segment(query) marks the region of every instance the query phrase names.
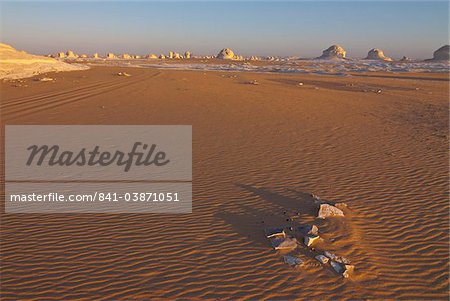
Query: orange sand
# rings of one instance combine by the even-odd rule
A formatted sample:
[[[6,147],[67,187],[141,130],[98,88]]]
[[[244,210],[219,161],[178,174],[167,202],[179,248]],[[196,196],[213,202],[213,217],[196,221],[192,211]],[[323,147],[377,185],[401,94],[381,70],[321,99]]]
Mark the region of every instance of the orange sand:
[[[56,78],[56,82],[36,82],[29,79],[21,83],[1,83],[2,128],[5,124],[193,124],[193,213],[181,215],[143,214],[102,215],[84,214],[2,214],[2,281],[1,293],[4,300],[169,300],[174,299],[213,300],[447,300],[449,286],[448,237],[448,74],[370,74],[348,77],[181,71],[108,67],[95,67],[90,70],[46,75]],[[265,226],[285,224],[285,214],[299,213],[294,222],[312,222],[317,211],[311,204],[309,193],[349,205],[346,219],[317,221],[324,238],[323,247],[349,258],[356,266],[354,277],[345,280],[312,260],[297,270],[288,267],[271,247],[263,232]],[[130,73],[131,77],[114,76],[118,71]],[[246,84],[255,79],[260,85]]]

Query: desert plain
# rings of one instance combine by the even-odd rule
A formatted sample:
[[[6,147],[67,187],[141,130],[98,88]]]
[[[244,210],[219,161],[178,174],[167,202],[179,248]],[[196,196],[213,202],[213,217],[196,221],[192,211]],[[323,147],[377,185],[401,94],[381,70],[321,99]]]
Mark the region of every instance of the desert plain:
[[[95,125],[193,125],[193,213],[186,214],[2,214],[1,244],[2,262],[2,300],[335,300],[447,300],[449,287],[448,116],[449,74],[440,72],[347,72],[343,75],[207,70],[173,70],[156,66],[144,68],[98,64],[87,70],[44,74],[50,81],[42,81],[42,75],[19,80],[4,81],[0,83],[2,138],[6,124]],[[318,226],[321,240],[315,248],[330,251],[350,259],[355,269],[351,277],[345,278],[319,263],[305,247],[301,253],[303,265],[293,268],[283,262],[283,252],[274,250],[263,232],[268,227],[295,226],[311,222]],[[312,193],[326,200],[346,203],[345,218],[318,219]],[[4,145],[0,160],[4,174]]]

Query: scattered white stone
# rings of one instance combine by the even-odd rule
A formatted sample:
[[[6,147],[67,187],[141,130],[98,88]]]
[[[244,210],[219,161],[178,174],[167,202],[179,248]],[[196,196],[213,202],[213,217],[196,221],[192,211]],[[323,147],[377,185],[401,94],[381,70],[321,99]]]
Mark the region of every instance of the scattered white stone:
[[[285,237],[286,235],[286,234],[283,228],[267,228],[266,227],[265,232],[267,238],[281,237]]]
[[[325,218],[338,216],[342,217],[344,216],[344,212],[334,206],[327,204],[321,204],[320,207],[318,214],[318,218],[325,219]]]
[[[325,264],[329,262],[329,258],[325,256],[320,254],[320,255],[315,256],[315,259],[319,261],[320,263]]]
[[[350,264],[351,262],[347,258],[340,256],[338,256],[328,251],[325,251],[324,254],[325,256],[334,261],[339,263],[346,264]]]
[[[304,244],[309,247],[313,245],[314,243],[320,239],[320,237],[318,236],[313,235],[309,235],[304,237]]]
[[[43,78],[39,78],[35,79],[35,81],[46,82],[54,81],[55,80],[54,78],[46,77],[41,77]]]
[[[298,239],[286,237],[288,238],[276,238],[272,240],[272,246],[273,246],[275,250],[292,250],[296,248],[297,248],[297,240]]]
[[[131,75],[125,72],[120,72],[116,74],[119,76],[121,76],[130,77]]]
[[[346,278],[349,278],[354,271],[354,265],[343,264],[333,261],[330,262],[330,263],[334,270],[339,274]]]
[[[330,263],[333,268],[338,274],[342,274],[345,270],[344,266],[339,263],[335,262],[336,261],[331,261]]]
[[[297,231],[298,231],[303,235],[309,235],[318,236],[319,232],[319,230],[317,226],[315,225],[309,225],[305,224],[307,225],[302,225],[298,227],[297,226]]]
[[[257,80],[253,80],[247,83],[254,85],[259,85],[259,82]]]
[[[283,255],[284,262],[290,266],[295,267],[296,267],[303,264],[303,260],[302,260],[298,257],[290,255],[285,255],[284,257]]]
[[[345,271],[343,272],[343,276],[346,278],[348,278],[353,274],[355,266],[353,265],[344,265]]]

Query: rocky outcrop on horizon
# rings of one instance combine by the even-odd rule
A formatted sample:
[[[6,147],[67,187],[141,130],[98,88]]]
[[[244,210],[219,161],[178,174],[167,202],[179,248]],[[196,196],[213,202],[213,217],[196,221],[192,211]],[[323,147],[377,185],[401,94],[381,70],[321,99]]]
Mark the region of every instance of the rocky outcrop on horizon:
[[[218,59],[227,59],[232,60],[236,59],[236,56],[234,52],[229,48],[225,48],[221,50],[217,56]]]
[[[445,45],[437,49],[433,54],[433,60],[440,61],[446,61],[450,60],[450,45]]]
[[[66,58],[76,58],[79,56],[75,55],[75,54],[72,50],[68,50],[66,53]]]
[[[328,48],[324,50],[322,54],[318,59],[344,59],[346,56],[346,51],[339,45],[333,45]]]
[[[7,44],[0,43],[0,79],[16,79],[29,77],[48,72],[81,70],[89,68],[88,67],[69,64],[59,60],[49,57],[30,54],[24,51],[19,51]]]
[[[403,62],[409,62],[412,60],[408,57],[404,56],[398,61]]]
[[[380,49],[376,48],[369,50],[367,57],[366,58],[366,59],[371,60],[378,60],[387,61],[391,61],[393,60],[389,57],[385,56],[384,51]]]

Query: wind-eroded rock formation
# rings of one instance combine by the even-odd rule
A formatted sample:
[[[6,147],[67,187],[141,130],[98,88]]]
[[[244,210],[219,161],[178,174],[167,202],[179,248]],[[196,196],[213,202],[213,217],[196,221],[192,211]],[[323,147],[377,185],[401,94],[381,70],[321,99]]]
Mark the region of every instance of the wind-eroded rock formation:
[[[393,60],[389,57],[385,56],[384,51],[380,49],[374,48],[369,51],[367,56],[366,59],[373,60],[391,61]]]
[[[328,48],[324,50],[322,54],[319,58],[320,59],[342,59],[346,57],[346,51],[339,45],[333,45]]]

